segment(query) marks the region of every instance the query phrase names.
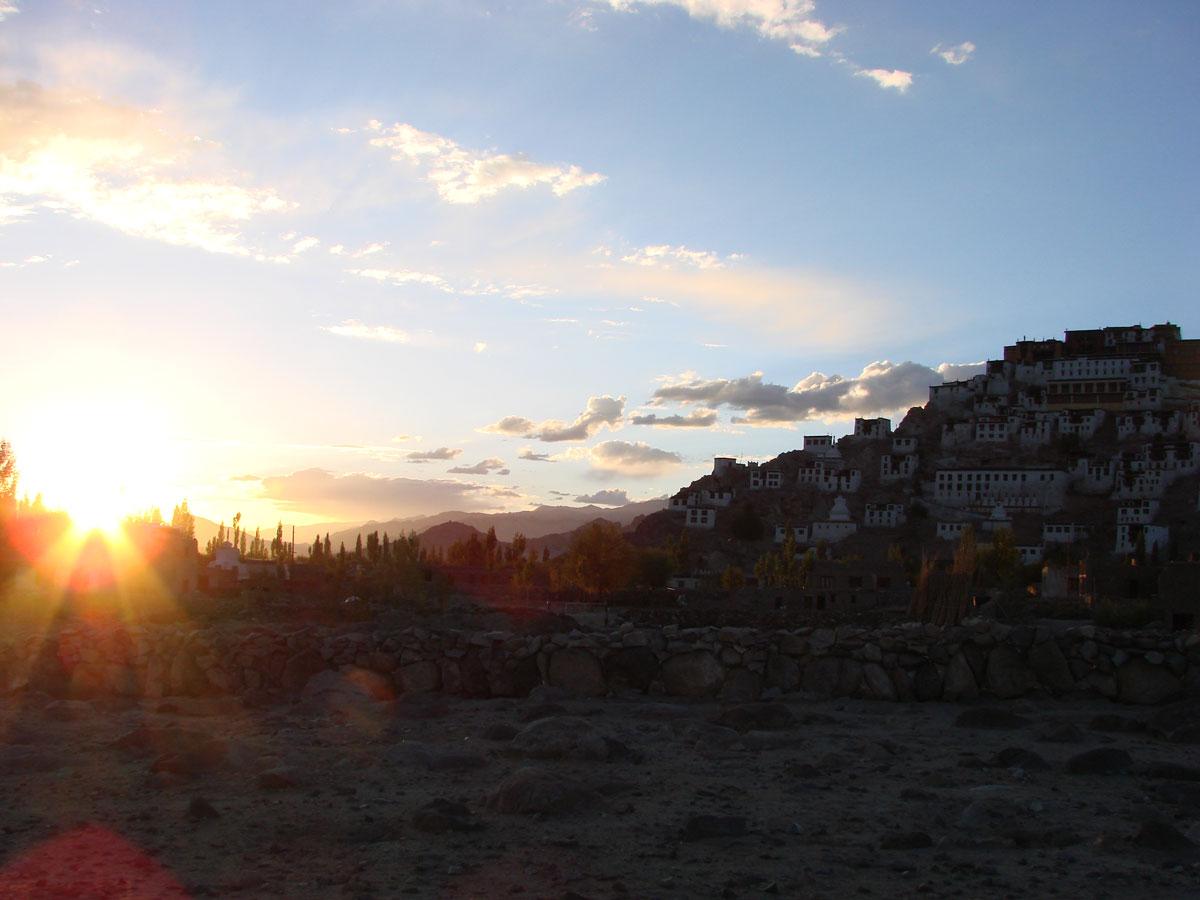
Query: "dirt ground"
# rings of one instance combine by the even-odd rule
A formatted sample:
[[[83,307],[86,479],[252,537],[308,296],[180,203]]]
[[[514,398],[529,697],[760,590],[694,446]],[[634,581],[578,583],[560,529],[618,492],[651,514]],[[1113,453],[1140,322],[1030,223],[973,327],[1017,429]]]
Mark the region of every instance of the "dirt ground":
[[[239,700],[57,701],[38,694],[0,700],[1,896],[490,897],[896,897],[1182,897],[1200,894],[1200,749],[1143,728],[1152,712],[1089,701],[1021,701],[974,706],[799,700],[737,707],[640,699],[577,700],[540,689],[524,700],[470,700],[442,697],[381,703],[336,690],[288,703],[247,709]]]

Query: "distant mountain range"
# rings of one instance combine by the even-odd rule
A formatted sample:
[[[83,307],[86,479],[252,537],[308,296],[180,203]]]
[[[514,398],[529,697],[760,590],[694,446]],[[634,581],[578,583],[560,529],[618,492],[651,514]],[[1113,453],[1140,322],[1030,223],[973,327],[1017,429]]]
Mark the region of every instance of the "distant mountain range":
[[[296,527],[297,555],[304,554],[316,536],[328,533],[334,552],[343,541],[350,550],[358,537],[374,531],[394,537],[414,532],[423,537],[427,545],[447,547],[456,540],[469,538],[471,528],[485,534],[493,526],[500,541],[509,542],[518,533],[523,533],[534,547],[550,546],[552,554],[556,554],[569,543],[571,532],[599,518],[627,527],[640,518],[666,508],[667,501],[664,497],[611,508],[590,505],[578,507],[542,505],[526,511],[499,513],[451,511],[430,515],[366,522],[359,525],[343,522],[322,523]],[[201,548],[218,533],[218,523],[198,516],[195,520],[195,534]],[[263,528],[262,537],[269,542],[274,536],[274,529]],[[429,530],[455,522],[456,528],[441,528],[426,537]],[[285,524],[285,539],[291,541],[291,527]]]
[[[391,519],[383,522],[371,521],[339,531],[330,531],[330,540],[334,551],[343,541],[349,549],[354,546],[357,536],[376,531],[395,537],[412,531],[420,535],[437,526],[452,522],[471,527],[483,533],[494,526],[498,540],[509,542],[519,532],[531,540],[568,534],[598,518],[626,527],[639,518],[666,508],[666,497],[611,508],[590,505],[579,507],[555,506],[538,506],[531,510],[506,513],[489,513],[453,511],[433,515]]]

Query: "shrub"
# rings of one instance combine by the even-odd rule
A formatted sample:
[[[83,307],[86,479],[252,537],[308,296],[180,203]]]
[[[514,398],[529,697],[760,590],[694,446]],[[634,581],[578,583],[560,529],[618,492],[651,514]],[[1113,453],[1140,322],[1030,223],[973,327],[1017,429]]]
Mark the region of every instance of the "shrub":
[[[1100,626],[1112,628],[1134,628],[1141,627],[1153,621],[1157,617],[1146,600],[1130,601],[1101,600],[1096,606],[1093,613],[1093,621]]]

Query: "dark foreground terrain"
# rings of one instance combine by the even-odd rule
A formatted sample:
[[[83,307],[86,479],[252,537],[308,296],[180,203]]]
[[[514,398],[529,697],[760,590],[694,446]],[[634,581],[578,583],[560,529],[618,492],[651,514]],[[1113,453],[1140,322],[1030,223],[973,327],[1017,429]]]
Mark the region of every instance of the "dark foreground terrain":
[[[957,896],[1183,897],[1200,895],[1200,754],[1196,744],[1197,708],[1135,709],[1097,701],[1028,701],[972,706],[836,701],[730,705],[639,700],[573,701],[541,689],[525,700],[414,699],[380,704],[332,680],[299,702],[248,710],[237,700],[165,700],[119,706],[109,701],[55,701],[37,694],[2,700],[0,896],[568,897]]]

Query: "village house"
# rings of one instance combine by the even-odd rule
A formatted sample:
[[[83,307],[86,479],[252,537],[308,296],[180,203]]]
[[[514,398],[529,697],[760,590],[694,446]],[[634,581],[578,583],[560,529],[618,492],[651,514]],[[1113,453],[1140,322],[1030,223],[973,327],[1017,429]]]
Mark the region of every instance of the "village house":
[[[814,611],[868,609],[883,607],[906,607],[912,598],[902,567],[894,563],[868,563],[864,561],[848,561],[816,560],[809,573],[801,597],[802,608]]]
[[[1127,555],[1136,552],[1140,541],[1146,554],[1165,553],[1169,543],[1170,532],[1168,526],[1138,523],[1118,523],[1114,551],[1115,555]]]
[[[891,454],[882,454],[880,458],[880,481],[886,483],[907,480],[911,479],[916,473],[918,469],[919,457],[914,454],[895,456]]]
[[[698,508],[694,507],[686,510],[685,525],[690,528],[707,529],[711,529],[715,528],[716,522],[716,510],[711,508]]]
[[[792,526],[790,530],[794,541],[798,545],[803,546],[807,546],[809,542],[809,530],[807,526]],[[782,543],[786,540],[789,530],[788,526],[782,525],[776,525],[774,531],[774,543]]]
[[[1064,544],[1069,544],[1085,540],[1089,537],[1090,531],[1088,526],[1076,523],[1044,523],[1042,530],[1042,536],[1043,544],[1059,543]]]
[[[854,425],[854,436],[869,439],[885,439],[891,435],[891,422],[889,418],[880,417],[871,419],[856,418]]]
[[[953,468],[939,470],[935,477],[934,496],[937,502],[951,506],[972,506],[985,505],[989,508],[999,501],[1008,506],[1013,505],[1011,501],[1024,499],[1033,501],[1036,505],[1049,509],[1061,506],[1067,483],[1067,474],[1060,470],[1044,468],[997,469],[987,468]]]
[[[803,439],[803,450],[807,453],[819,457],[839,457],[840,453],[832,435],[805,435]]]
[[[866,504],[863,521],[864,528],[894,528],[906,523],[905,504],[893,503],[886,504]]]
[[[750,470],[749,477],[749,486],[751,490],[770,489],[777,489],[782,487],[783,479],[782,471],[774,470],[767,470],[755,468]]]

